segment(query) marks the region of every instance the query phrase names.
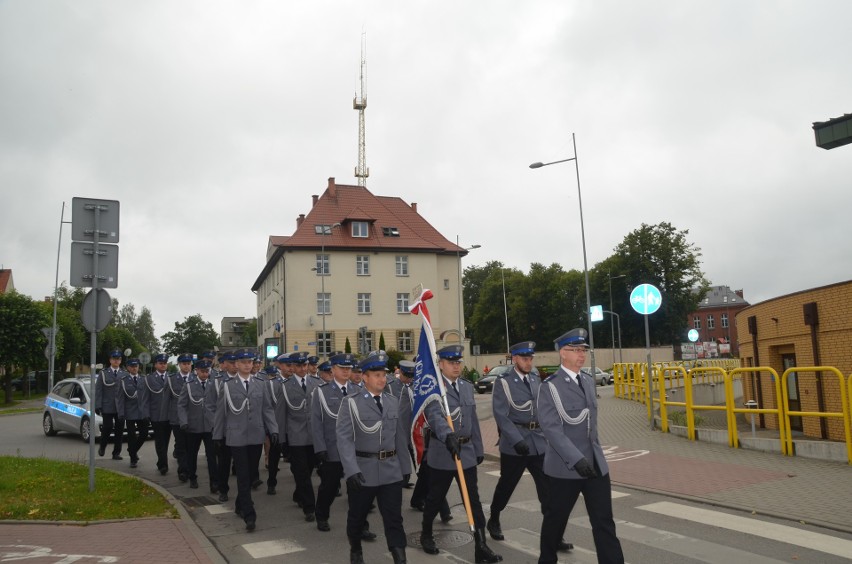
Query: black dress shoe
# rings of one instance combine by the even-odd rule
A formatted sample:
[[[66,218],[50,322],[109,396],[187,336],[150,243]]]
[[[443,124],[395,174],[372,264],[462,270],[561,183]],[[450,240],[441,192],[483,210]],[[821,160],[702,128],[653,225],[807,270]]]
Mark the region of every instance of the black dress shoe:
[[[254,518],[246,520],[246,524],[245,526],[246,530],[250,532],[255,530],[256,526],[256,520]]]
[[[445,524],[449,523],[453,518],[452,514],[448,514],[446,515],[442,515],[440,516],[441,522]]]
[[[214,484],[211,484],[210,489],[210,493],[218,493],[219,491],[218,486]]]
[[[315,520],[315,514],[312,512],[308,512],[310,513],[305,513],[305,514],[304,518],[306,522],[314,522]]]
[[[227,502],[229,498],[228,499],[228,494],[225,492],[220,492],[218,497],[218,501],[221,502]]]
[[[190,486],[188,486],[192,489],[198,489],[199,485],[197,480],[195,479],[191,479],[190,482]]]
[[[563,539],[561,539],[558,544],[557,550],[562,551],[569,551],[573,550],[574,546],[572,543],[567,542]]]
[[[112,460],[123,460],[123,458],[121,455],[117,454],[113,454],[112,456]]]
[[[490,535],[493,539],[501,541],[505,538],[503,534],[499,519],[494,519],[493,517],[488,520],[486,524],[486,528]]]
[[[362,529],[361,534],[360,536],[361,540],[368,541],[375,541],[377,537],[375,533],[372,532],[368,529]]]
[[[130,468],[137,468],[138,464],[138,462],[136,461],[131,461],[130,464]]]
[[[320,531],[326,532],[330,531],[330,527],[328,522],[327,520],[323,520],[317,519],[316,524],[317,522],[317,529]]]
[[[410,506],[411,508],[421,512],[424,511],[425,506],[425,502],[420,502],[416,503],[411,503]]]
[[[433,535],[426,536],[421,534],[420,541],[421,546],[422,550],[428,554],[436,555],[440,552],[436,545]]]
[[[259,479],[258,479],[254,481],[253,481],[251,485],[252,489],[256,490],[258,488],[263,484],[263,481]]]
[[[168,471],[168,468],[159,468],[159,471],[161,475],[165,475]]]
[[[268,486],[267,491],[267,495],[276,495],[276,488],[273,486]]]
[[[105,455],[105,446],[101,446],[98,450],[98,455],[102,457]]]
[[[185,474],[181,473],[177,476],[179,477],[179,481],[182,482],[182,483],[187,481],[188,480],[188,476]]]

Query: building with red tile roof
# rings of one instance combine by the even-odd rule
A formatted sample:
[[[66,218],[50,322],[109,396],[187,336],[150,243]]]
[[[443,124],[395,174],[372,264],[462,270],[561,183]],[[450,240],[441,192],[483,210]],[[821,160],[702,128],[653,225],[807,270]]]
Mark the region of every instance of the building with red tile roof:
[[[5,293],[14,290],[14,286],[12,274],[12,269],[0,269],[0,293]]]
[[[258,339],[280,337],[280,351],[307,351],[318,355],[344,349],[347,338],[354,353],[359,351],[359,327],[367,349],[378,349],[380,336],[384,336],[386,348],[400,350],[410,357],[416,350],[420,325],[419,318],[408,313],[408,306],[415,298],[415,285],[431,289],[436,297],[428,303],[435,336],[459,340],[461,259],[468,251],[445,238],[418,212],[416,203],[407,203],[398,197],[376,196],[363,186],[339,185],[330,177],[323,195],[314,195],[309,213],[297,216],[295,232],[288,236],[269,236],[266,263],[251,289],[257,294]]]

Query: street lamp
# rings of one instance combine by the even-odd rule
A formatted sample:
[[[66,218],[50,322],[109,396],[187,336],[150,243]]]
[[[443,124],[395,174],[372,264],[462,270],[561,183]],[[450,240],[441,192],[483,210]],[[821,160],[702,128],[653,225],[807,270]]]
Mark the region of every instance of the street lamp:
[[[620,315],[612,311],[603,310],[603,313],[608,313],[612,316],[616,317],[618,328],[618,339],[619,357],[620,361],[619,362],[623,364],[623,359],[621,341],[620,317]]]
[[[506,337],[507,355],[511,356],[510,350],[509,337],[509,330],[508,319],[507,306],[505,284],[504,269],[501,265],[501,273],[502,287],[504,306],[504,315],[506,331]]]
[[[470,247],[461,248],[459,244],[459,238],[457,234],[457,263],[458,277],[459,299],[459,328],[461,345],[464,345],[465,335],[463,313],[463,295],[461,271],[461,257],[460,253],[462,249],[466,251],[480,248],[482,246],[478,244],[471,245]]]
[[[327,360],[328,356],[329,343],[327,342],[326,323],[326,306],[324,280],[327,273],[326,269],[325,252],[325,241],[324,237],[331,234],[334,228],[342,226],[340,222],[329,225],[323,225],[322,228],[321,258],[322,272],[316,266],[310,270],[315,271],[321,278],[321,292],[323,308],[322,311],[322,331],[323,353],[323,360]]]
[[[574,161],[577,184],[579,209],[583,255],[585,284],[586,301],[587,305],[586,312],[588,328],[591,363],[591,375],[596,378],[596,371],[594,345],[593,329],[591,317],[590,313],[591,309],[590,288],[585,237],[583,212],[577,153],[576,146],[575,134],[572,132],[573,157],[556,161],[546,163],[536,162],[529,165],[530,168],[535,169],[551,165],[565,162]]]
[[[612,284],[612,280],[618,279],[622,279],[627,276],[623,274],[615,276],[612,276],[610,271],[608,271],[609,292],[610,304],[610,313],[613,314]],[[613,348],[615,344],[615,336],[612,315],[611,317],[611,341]],[[623,363],[623,359],[622,354],[620,343],[620,315],[619,317],[619,353],[620,363]]]

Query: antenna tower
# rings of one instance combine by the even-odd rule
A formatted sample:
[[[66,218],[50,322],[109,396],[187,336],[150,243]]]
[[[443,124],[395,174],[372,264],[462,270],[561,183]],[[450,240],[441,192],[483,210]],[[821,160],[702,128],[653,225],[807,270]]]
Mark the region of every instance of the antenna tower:
[[[357,110],[359,115],[358,150],[358,163],[355,169],[355,174],[358,186],[366,186],[366,180],[369,175],[369,170],[366,164],[365,116],[365,112],[367,105],[366,59],[366,33],[362,31],[359,81],[356,85],[356,92],[353,102],[353,109]]]

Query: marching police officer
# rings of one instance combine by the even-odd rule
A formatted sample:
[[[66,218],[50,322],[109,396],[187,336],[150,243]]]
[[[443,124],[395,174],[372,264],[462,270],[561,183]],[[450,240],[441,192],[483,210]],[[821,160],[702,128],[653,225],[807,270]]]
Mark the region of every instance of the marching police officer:
[[[333,378],[331,365],[330,361],[325,361],[318,366],[318,377],[324,382],[330,382]]]
[[[167,390],[164,394],[164,399],[168,413],[169,421],[174,438],[174,444],[173,455],[178,464],[178,476],[180,481],[185,483],[188,479],[187,464],[186,433],[180,429],[177,406],[181,392],[192,375],[192,369],[193,355],[188,353],[184,353],[178,356],[178,372],[170,374],[166,380],[166,386]]]
[[[227,445],[230,449],[236,468],[238,493],[235,504],[235,513],[244,519],[247,531],[253,531],[256,526],[256,514],[251,496],[252,478],[252,469],[258,466],[265,437],[268,435],[272,445],[278,444],[278,428],[268,391],[261,379],[251,376],[252,362],[255,352],[250,349],[240,349],[235,353],[238,375],[222,383],[219,394],[214,424],[213,437],[217,444],[217,448]]]
[[[213,382],[209,381],[210,361],[200,359],[195,366],[195,376],[189,379],[181,392],[177,406],[180,429],[186,435],[186,469],[191,489],[198,489],[197,472],[197,459],[201,444],[203,443],[208,467],[209,484],[211,491],[216,489],[216,476],[217,466],[212,434],[215,419],[216,403],[216,393]]]
[[[231,472],[232,460],[230,448],[227,444],[220,443],[218,447],[214,448],[217,460],[217,473],[216,488],[219,494],[218,499],[221,503],[228,501],[229,485],[229,480]],[[217,407],[224,383],[233,378],[237,378],[236,357],[233,351],[223,351],[219,356],[219,361],[220,369],[217,376],[213,381],[216,392]]]
[[[420,539],[423,550],[429,554],[439,554],[432,532],[433,521],[453,479],[457,479],[456,456],[461,460],[475,527],[475,562],[480,563],[493,563],[502,561],[502,557],[491,550],[486,543],[485,530],[486,522],[479,497],[477,467],[484,459],[484,451],[472,385],[465,380],[460,379],[463,350],[462,345],[451,345],[438,350],[440,378],[444,378],[449,415],[453,421],[453,428],[448,424],[443,401],[433,401],[426,406],[425,414],[431,430],[430,448],[427,460],[429,467],[429,490],[426,497]],[[437,448],[436,442],[444,443],[446,449]]]
[[[406,539],[401,512],[402,484],[410,474],[410,463],[405,453],[407,446],[404,421],[399,412],[399,403],[397,398],[382,392],[386,384],[385,373],[388,358],[386,353],[380,351],[371,353],[360,364],[363,374],[364,388],[359,393],[350,395],[343,401],[338,414],[336,429],[338,450],[349,490],[349,509],[347,519],[347,535],[350,545],[350,564],[364,564],[361,542],[361,531],[372,502],[376,500],[382,517],[387,544],[395,564],[407,562],[405,551]]]
[[[535,342],[525,341],[509,347],[514,368],[500,376],[494,383],[492,397],[493,415],[499,431],[500,475],[492,499],[490,516],[486,526],[491,537],[496,540],[504,540],[500,520],[500,512],[504,510],[524,471],[528,470],[534,481],[538,498],[543,510],[548,499],[546,478],[543,471],[543,466],[546,441],[539,425],[535,403],[541,383],[539,378],[532,373]],[[570,550],[574,546],[561,540],[559,550]]]
[[[126,367],[127,373],[121,381],[117,401],[119,419],[124,419],[127,432],[127,445],[131,468],[136,468],[139,460],[138,452],[147,438],[149,415],[143,411],[140,399],[142,394],[141,388],[144,387],[143,377],[138,376],[140,361],[134,357],[126,361]]]
[[[544,505],[544,517],[541,529],[539,564],[552,564],[557,562],[557,551],[560,539],[577,498],[582,492],[589,517],[598,558],[601,563],[624,563],[624,556],[616,533],[612,510],[611,487],[608,466],[598,437],[596,388],[594,381],[581,373],[588,349],[588,331],[577,327],[554,340],[560,359],[560,369],[543,382],[537,398],[539,422],[547,442],[543,469],[548,479],[549,502]]]
[[[120,369],[123,352],[119,350],[112,350],[109,359],[110,367],[101,371],[96,380],[96,396],[95,405],[97,414],[102,416],[103,424],[103,431],[100,437],[99,455],[104,456],[107,444],[110,439],[110,435],[113,435],[113,441],[112,460],[122,460],[121,455],[124,426],[124,420],[119,416],[117,404],[120,391],[120,383],[126,373]]]
[[[152,424],[157,460],[157,467],[162,476],[168,472],[168,449],[171,432],[171,427],[169,422],[167,390],[167,369],[168,355],[160,353],[154,357],[154,370],[145,377],[144,386],[140,388],[142,411],[150,420]]]
[[[319,366],[319,357],[314,355],[307,357],[307,376],[313,378],[320,378],[318,366]]]

